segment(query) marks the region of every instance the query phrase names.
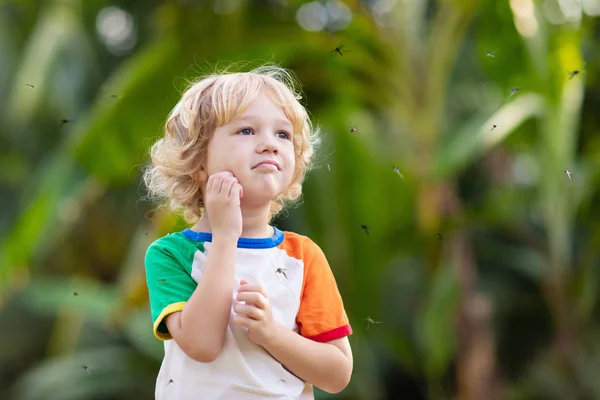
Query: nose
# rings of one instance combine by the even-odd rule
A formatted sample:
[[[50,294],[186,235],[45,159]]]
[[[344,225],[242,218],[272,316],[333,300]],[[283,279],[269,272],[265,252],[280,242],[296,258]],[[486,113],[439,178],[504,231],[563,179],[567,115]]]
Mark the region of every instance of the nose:
[[[278,155],[279,150],[278,148],[279,144],[275,135],[269,133],[260,135],[261,139],[258,145],[257,151],[258,153],[271,152]]]

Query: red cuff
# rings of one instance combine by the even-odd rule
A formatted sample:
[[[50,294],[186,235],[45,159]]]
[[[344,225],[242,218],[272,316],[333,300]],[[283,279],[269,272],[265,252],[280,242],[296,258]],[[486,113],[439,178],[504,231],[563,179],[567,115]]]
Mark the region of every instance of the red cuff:
[[[317,342],[325,343],[330,341],[344,337],[352,334],[352,327],[348,324],[343,326],[342,326],[307,338]]]

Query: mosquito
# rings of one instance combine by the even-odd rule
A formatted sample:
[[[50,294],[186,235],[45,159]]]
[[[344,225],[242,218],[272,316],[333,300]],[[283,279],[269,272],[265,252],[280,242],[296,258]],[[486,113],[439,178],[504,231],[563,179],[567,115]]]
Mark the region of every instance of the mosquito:
[[[279,379],[278,383],[277,381],[278,385],[280,382],[285,383],[287,382],[283,379]]]
[[[369,317],[368,316],[365,320],[367,321],[367,327],[366,329],[368,330],[372,324],[378,324],[382,323],[380,321],[376,321]]]
[[[358,130],[358,125],[355,125],[355,126],[351,128],[350,132],[353,133],[360,133],[359,128]]]
[[[276,273],[281,274],[287,279],[288,279],[285,271],[287,270],[284,268],[279,267],[279,268],[276,269]]]
[[[491,131],[495,130],[498,126],[499,125],[493,124]]]
[[[404,178],[399,169],[397,166],[394,166],[393,169],[394,172],[398,174],[401,178]]]
[[[61,127],[66,124],[74,121],[71,120],[65,119],[64,119],[61,122]]]
[[[77,292],[73,292],[73,297],[78,296],[78,293]]]
[[[29,84],[26,84],[24,85],[32,88],[34,88],[34,85]]]
[[[158,280],[160,281],[159,282],[163,283],[167,281],[167,279],[163,278]]]
[[[443,238],[441,234],[441,233],[438,232],[437,234],[438,238],[440,241],[444,239]]]
[[[168,385],[174,382],[172,379],[169,379],[169,381],[167,385]]]
[[[361,228],[364,230],[368,237],[369,235],[370,237],[369,228],[369,227],[365,225],[361,225]]]
[[[578,70],[574,70],[574,71],[569,72],[569,80],[580,74],[583,71]]]
[[[514,87],[510,89],[510,93],[509,97],[512,97],[513,96],[521,90],[519,87]]]
[[[569,170],[565,169],[564,171],[567,176],[570,180],[572,179],[571,172]]]
[[[92,373],[89,371],[89,367],[84,365],[82,365],[81,368],[85,371],[86,371],[89,376]]]
[[[341,56],[343,56],[342,49],[346,46],[343,44],[341,44],[338,46],[333,50],[329,53],[337,53]],[[347,50],[343,50],[347,52],[349,51]]]

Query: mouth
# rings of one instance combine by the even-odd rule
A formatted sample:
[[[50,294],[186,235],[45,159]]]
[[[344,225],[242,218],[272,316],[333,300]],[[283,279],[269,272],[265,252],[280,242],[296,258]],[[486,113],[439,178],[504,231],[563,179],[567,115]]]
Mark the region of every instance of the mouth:
[[[278,163],[274,161],[263,161],[254,166],[253,168],[264,167],[271,168],[275,167],[279,172],[281,169]]]

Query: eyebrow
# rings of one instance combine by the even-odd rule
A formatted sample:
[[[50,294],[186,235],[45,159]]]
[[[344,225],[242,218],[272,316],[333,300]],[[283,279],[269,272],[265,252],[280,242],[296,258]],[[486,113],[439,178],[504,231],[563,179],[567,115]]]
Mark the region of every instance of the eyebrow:
[[[237,117],[237,121],[258,122],[262,121],[260,118],[252,116],[242,116],[238,118]],[[287,125],[293,127],[293,124],[287,119],[277,119],[276,118],[275,123],[279,125]]]

